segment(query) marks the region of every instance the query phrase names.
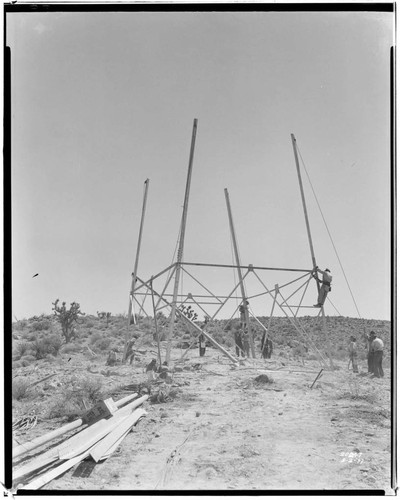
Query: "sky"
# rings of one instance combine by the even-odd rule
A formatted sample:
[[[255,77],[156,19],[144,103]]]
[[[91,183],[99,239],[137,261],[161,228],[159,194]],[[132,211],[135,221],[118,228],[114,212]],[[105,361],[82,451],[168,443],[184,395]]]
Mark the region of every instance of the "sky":
[[[329,267],[334,278],[325,314],[389,320],[391,275],[390,250],[391,233],[390,178],[390,48],[393,43],[393,15],[385,12],[157,12],[110,13],[7,13],[7,43],[12,49],[12,304],[14,320],[50,313],[53,301],[79,302],[83,312],[109,311],[115,314],[126,313],[138,239],[145,179],[150,179],[138,270],[139,278],[148,279],[173,263],[181,219],[194,118],[198,119],[183,261],[197,263],[234,264],[224,188],[228,189],[242,265],[311,270],[312,264],[291,138],[294,133],[301,156],[302,176],[316,261],[320,268]],[[187,270],[215,294],[229,294],[239,279],[233,270],[195,267]],[[299,276],[297,272],[263,272],[262,278],[269,291]],[[268,316],[271,311],[271,296],[251,300],[254,314]],[[200,288],[185,273],[178,292],[193,293]],[[248,296],[259,293],[261,284],[251,275],[245,289]],[[311,282],[304,302],[310,306],[316,302],[316,284]],[[300,314],[318,314],[314,308],[307,307]],[[233,306],[220,314],[229,318]],[[156,284],[161,292],[164,276]]]

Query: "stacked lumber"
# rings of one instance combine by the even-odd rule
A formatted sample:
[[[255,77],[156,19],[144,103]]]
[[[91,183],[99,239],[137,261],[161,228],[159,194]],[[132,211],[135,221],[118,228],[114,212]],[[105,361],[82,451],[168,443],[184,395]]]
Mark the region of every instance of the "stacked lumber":
[[[134,394],[115,402],[112,401],[102,405],[105,408],[113,408],[112,412],[90,424],[85,417],[23,445],[14,450],[13,456],[15,457],[34,449],[73,429],[85,427],[72,436],[41,454],[37,457],[13,471],[14,484],[18,480],[18,489],[27,490],[36,490],[62,474],[86,458],[90,457],[96,462],[109,458],[132,428],[142,418],[146,415],[146,411],[139,407],[148,399],[148,394],[132,401],[138,395]],[[88,412],[89,416],[94,412]],[[127,401],[131,401],[124,406]]]

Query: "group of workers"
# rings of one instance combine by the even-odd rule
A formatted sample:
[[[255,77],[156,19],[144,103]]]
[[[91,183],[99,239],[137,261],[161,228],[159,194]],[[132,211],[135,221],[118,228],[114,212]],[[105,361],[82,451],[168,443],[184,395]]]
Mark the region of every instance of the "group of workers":
[[[384,344],[382,340],[378,337],[374,331],[371,331],[369,335],[365,335],[368,345],[368,356],[367,354],[368,371],[374,378],[383,378],[384,374],[382,366]],[[357,350],[356,337],[352,336],[348,347],[349,359],[349,364],[352,364],[353,373],[358,373],[358,359]]]

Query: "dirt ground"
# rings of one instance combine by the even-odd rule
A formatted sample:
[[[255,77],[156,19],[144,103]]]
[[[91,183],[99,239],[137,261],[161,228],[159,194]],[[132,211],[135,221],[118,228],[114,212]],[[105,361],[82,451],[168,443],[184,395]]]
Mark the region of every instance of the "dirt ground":
[[[179,372],[174,373],[172,386],[179,392],[171,400],[160,404],[144,403],[147,414],[128,435],[110,458],[95,466],[89,477],[73,477],[76,467],[44,486],[44,490],[153,490],[323,490],[380,489],[391,495],[391,392],[389,367],[384,365],[385,375],[383,379],[369,378],[363,365],[358,375],[347,369],[347,362],[336,362],[338,369],[334,371],[324,370],[321,379],[310,389],[321,367],[317,361],[299,362],[276,356],[271,360],[247,360],[239,367],[235,367],[217,350],[208,347],[205,357],[200,358],[196,348],[190,351]],[[103,362],[102,371],[109,369],[108,383],[128,384],[146,379],[141,365],[105,367]],[[19,443],[63,425],[52,422],[36,426],[31,432],[19,437]],[[95,361],[91,364],[90,371],[100,370]],[[182,351],[176,350],[171,358],[178,359]],[[265,374],[269,381],[264,378],[259,383],[254,379]]]

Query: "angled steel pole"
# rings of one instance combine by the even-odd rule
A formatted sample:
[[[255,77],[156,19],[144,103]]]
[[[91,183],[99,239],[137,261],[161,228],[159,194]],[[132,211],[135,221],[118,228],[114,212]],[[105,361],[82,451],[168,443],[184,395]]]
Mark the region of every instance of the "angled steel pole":
[[[158,366],[161,367],[162,363],[161,359],[160,340],[158,327],[157,318],[157,313],[154,299],[153,280],[151,279],[150,285],[151,289],[153,312],[155,327],[157,343],[158,355]]]
[[[303,187],[300,169],[297,150],[296,144],[296,140],[294,134],[291,134],[292,143],[294,152],[296,166],[298,177],[301,195],[304,213],[307,230],[308,237],[311,254],[312,258],[313,270],[315,270],[316,266],[316,262],[311,235],[311,233],[308,216],[306,204]]]
[[[170,365],[171,345],[173,334],[176,311],[177,298],[179,285],[180,273],[184,247],[184,243],[186,224],[188,207],[190,188],[194,154],[195,144],[197,129],[197,119],[194,119],[193,128],[188,170],[184,202],[180,233],[179,243],[177,257],[177,265],[175,271],[175,280],[173,294],[172,306],[169,329],[167,338],[166,361],[167,365]]]
[[[145,187],[143,201],[141,219],[137,247],[134,269],[132,276],[131,288],[129,297],[128,316],[128,320],[126,333],[125,338],[125,344],[123,356],[123,361],[126,361],[126,356],[129,339],[129,330],[131,321],[132,313],[133,294],[137,276],[137,271],[138,267],[140,250],[144,223],[144,219],[146,208],[147,198],[149,183],[149,179],[146,179],[145,184],[144,182]]]
[[[317,268],[314,250],[311,236],[311,232],[308,217],[303,187],[298,157],[297,151],[296,140],[293,133],[291,134],[292,142],[294,153],[299,182],[302,200],[305,218],[310,248],[312,259],[313,266],[313,270],[315,273]],[[325,313],[322,305],[323,328],[327,341],[328,352],[328,356],[330,363],[332,369],[333,363],[331,356],[331,345],[326,326]],[[317,284],[318,293],[319,295],[320,288],[320,284],[317,278],[316,282]]]
[[[250,325],[248,309],[246,304],[247,300],[243,281],[237,244],[232,215],[228,191],[226,187],[225,189],[224,189],[227,207],[230,227],[233,242],[235,257],[240,284],[242,297],[243,301],[243,305],[245,309],[245,321],[248,332],[250,344],[251,349],[252,357],[255,358],[255,354],[254,341]]]

